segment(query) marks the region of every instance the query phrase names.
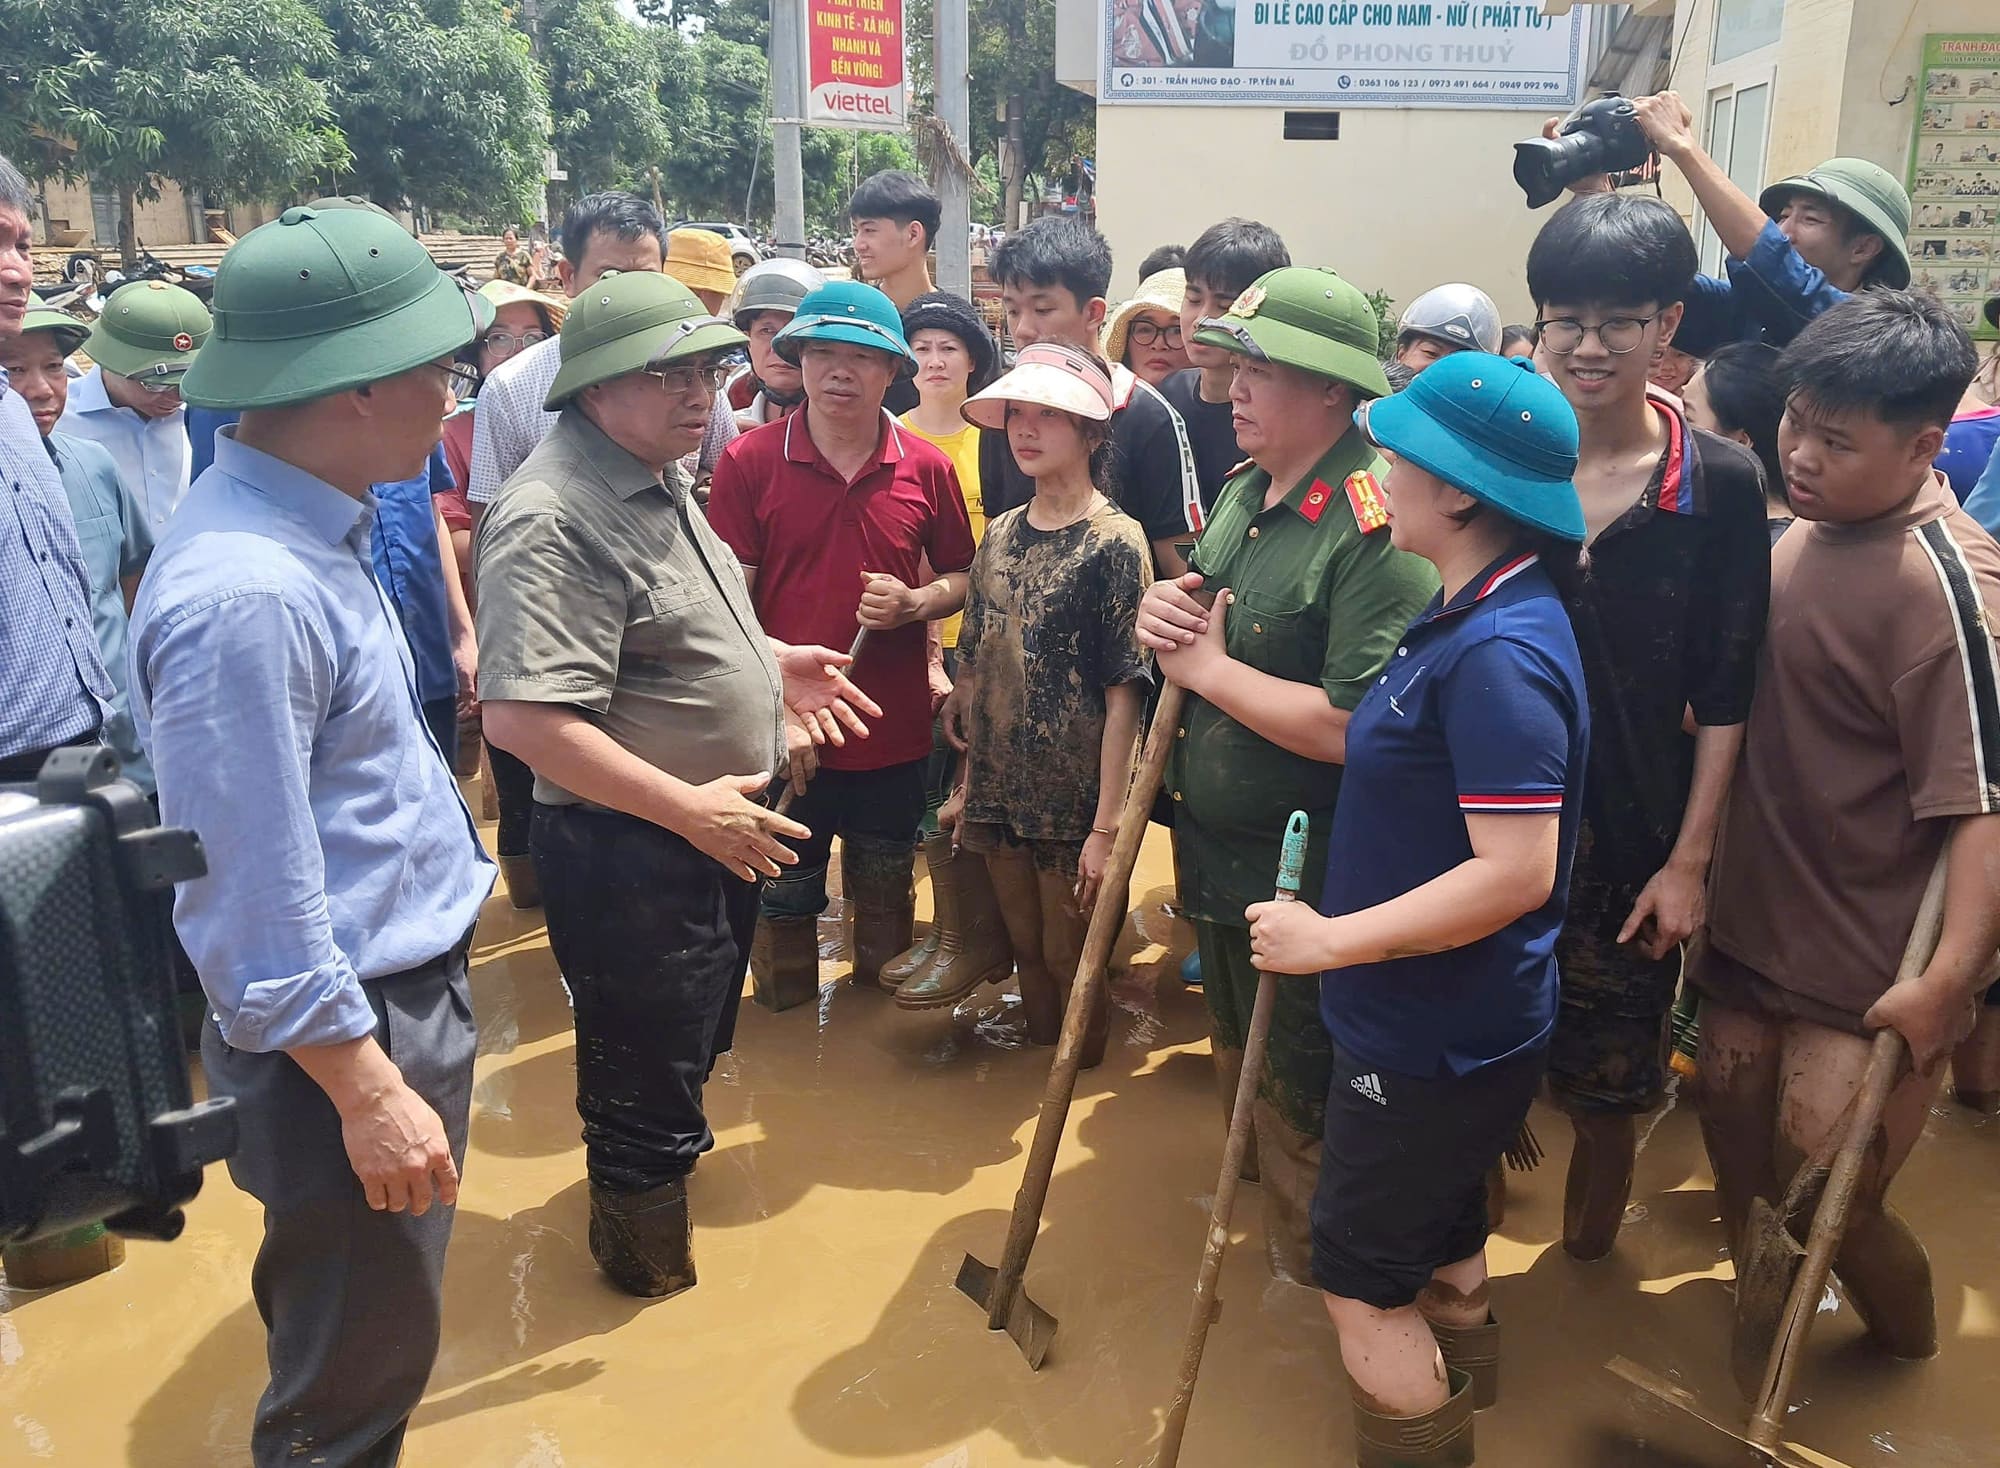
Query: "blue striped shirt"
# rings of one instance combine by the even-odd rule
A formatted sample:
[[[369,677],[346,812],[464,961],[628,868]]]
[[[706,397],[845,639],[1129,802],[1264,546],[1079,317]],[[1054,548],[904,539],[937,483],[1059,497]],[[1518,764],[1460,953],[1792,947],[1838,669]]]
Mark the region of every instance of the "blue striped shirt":
[[[30,412],[0,368],[0,489],[9,507],[0,514],[0,690],[0,759],[68,743],[97,729],[111,711],[112,688],[97,645],[91,617],[88,577],[65,490]]]

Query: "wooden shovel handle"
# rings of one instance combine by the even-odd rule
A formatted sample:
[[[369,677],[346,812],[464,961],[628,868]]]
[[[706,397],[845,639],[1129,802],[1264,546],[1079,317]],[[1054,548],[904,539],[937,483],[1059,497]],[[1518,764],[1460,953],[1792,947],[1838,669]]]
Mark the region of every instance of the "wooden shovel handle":
[[[1854,1101],[1852,1117],[1841,1140],[1806,1243],[1805,1257],[1788,1298],[1747,1437],[1759,1449],[1776,1449],[1781,1437],[1786,1407],[1808,1330],[1817,1311],[1833,1261],[1845,1232],[1865,1154],[1879,1128],[1888,1098],[1897,1080],[1905,1048],[1901,1035],[1887,1026],[1875,1035],[1869,1060]],[[1950,838],[1937,859],[1921,901],[1895,982],[1901,984],[1921,975],[1933,957],[1941,935]]]
[[[1080,1065],[1084,1037],[1112,948],[1127,916],[1111,902],[1099,901],[1093,908],[1054,1059],[1038,1114],[1036,1130],[989,1301],[989,1326],[1004,1329],[1037,1232]],[[1105,893],[1123,892],[1130,878],[1179,725],[1185,691],[1169,681],[1162,690],[1134,780],[1125,799],[1099,891]]]

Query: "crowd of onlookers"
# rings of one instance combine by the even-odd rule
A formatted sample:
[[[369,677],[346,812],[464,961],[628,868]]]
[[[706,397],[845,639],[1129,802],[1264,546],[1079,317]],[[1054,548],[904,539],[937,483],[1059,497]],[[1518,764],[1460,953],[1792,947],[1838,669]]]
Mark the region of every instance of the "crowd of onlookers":
[[[470,1098],[470,932],[496,876],[452,775],[486,770],[500,886],[515,907],[541,907],[573,1012],[593,1258],[619,1289],[659,1298],[696,1283],[686,1177],[712,1142],[701,1099],[744,990],[775,1011],[817,998],[836,841],[850,982],[941,1015],[989,984],[1015,980],[1028,1041],[1056,1042],[1094,909],[1127,905],[1113,844],[1144,731],[1173,721],[1155,819],[1168,828],[1226,1113],[1242,1076],[1260,973],[1320,977],[1278,986],[1247,1152],[1273,1275],[1322,1290],[1354,1389],[1358,1460],[1367,1466],[1471,1462],[1473,1413],[1499,1390],[1484,1241],[1506,1199],[1497,1164],[1544,1091],[1574,1128],[1562,1242],[1578,1261],[1611,1251],[1630,1195],[1639,1120],[1663,1099],[1676,1043],[1697,1090],[1731,1247],[1790,1161],[1838,1125],[1880,1027],[1910,1046],[1837,1268],[1876,1338],[1900,1356],[1935,1350],[1935,1313],[1916,1235],[1884,1200],[1948,1060],[1967,1105],[2000,1106],[2000,1009],[1976,1005],[1999,947],[2000,674],[1986,609],[2000,582],[2000,360],[1910,283],[1907,196],[1872,163],[1839,158],[1749,200],[1704,155],[1671,93],[1636,104],[1654,146],[1687,174],[1729,263],[1707,278],[1674,211],[1591,179],[1541,228],[1524,266],[1534,322],[1512,326],[1474,283],[1423,291],[1386,332],[1364,292],[1260,223],[1228,217],[1142,261],[1134,293],[1112,306],[1107,242],[1075,217],[1043,218],[992,243],[1005,334],[929,278],[939,201],[911,174],[876,174],[850,200],[857,280],[778,258],[737,273],[727,241],[616,191],[578,200],[553,250],[507,231],[489,282],[464,290],[364,199],[316,199],[235,244],[205,305],[163,281],[124,285],[92,326],[29,303],[27,187],[0,162],[0,459],[18,520],[0,564],[0,778],[28,778],[51,748],[98,740],[208,850],[209,876],[178,893],[175,924],[210,1090],[236,1097],[244,1136],[231,1173],[266,1209],[256,1282],[273,1368],[253,1439],[258,1461],[393,1462],[428,1373]],[[1918,978],[1890,989],[1926,880],[1950,853],[1942,937]],[[1303,904],[1268,902],[1288,816],[1308,816]],[[1100,991],[1082,1062],[1102,1060],[1112,1025]],[[919,854],[934,916],[915,924]]]

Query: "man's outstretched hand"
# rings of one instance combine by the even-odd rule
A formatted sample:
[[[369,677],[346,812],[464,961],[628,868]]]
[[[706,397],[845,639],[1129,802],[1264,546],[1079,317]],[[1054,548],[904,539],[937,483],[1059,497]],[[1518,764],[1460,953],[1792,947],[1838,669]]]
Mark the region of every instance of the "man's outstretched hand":
[[[851,655],[818,645],[789,645],[772,641],[773,652],[784,679],[784,702],[818,744],[845,745],[847,732],[864,739],[870,733],[863,716],[879,719],[884,710],[841,671],[853,663]]]

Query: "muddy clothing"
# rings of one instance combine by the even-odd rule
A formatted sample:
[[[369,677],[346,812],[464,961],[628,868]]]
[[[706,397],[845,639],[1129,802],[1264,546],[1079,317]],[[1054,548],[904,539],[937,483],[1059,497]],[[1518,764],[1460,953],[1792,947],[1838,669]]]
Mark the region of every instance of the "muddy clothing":
[[[1954,818],[2000,812],[2000,666],[1991,632],[2000,602],[2000,549],[1933,479],[1904,512],[1861,524],[1801,523],[1773,552],[1773,611],[1742,761],[1720,835],[1711,886],[1710,944],[1778,987],[1859,1019],[1894,978],[1924,887]]]
[[[1194,551],[1193,564],[1211,590],[1234,589],[1224,628],[1228,655],[1273,676],[1322,687],[1334,708],[1352,710],[1372,685],[1410,622],[1439,587],[1431,564],[1392,547],[1385,523],[1366,531],[1357,516],[1369,502],[1360,480],[1350,499],[1349,476],[1382,474],[1386,467],[1358,432],[1347,432],[1277,505],[1264,509],[1270,476],[1253,465],[1230,481]],[[1190,697],[1184,709],[1166,780],[1174,802],[1177,877],[1181,904],[1192,918],[1246,928],[1245,907],[1271,897],[1286,819],[1294,809],[1305,809],[1312,823],[1303,890],[1320,891],[1342,768],[1283,750],[1201,699]]]
[[[664,483],[571,406],[507,484],[482,521],[474,546],[481,592],[477,610],[480,698],[571,705],[626,750],[692,784],[775,768],[782,750],[781,679],[735,558],[693,507],[685,481],[672,466]],[[542,804],[573,804],[577,797],[538,773],[534,793]]]
[[[530,285],[533,269],[532,253],[524,246],[510,252],[503,249],[495,256],[491,279],[512,283],[525,287]]]
[[[1564,936],[1557,945],[1563,996],[1550,1063],[1551,1086],[1563,1102],[1587,1109],[1637,1112],[1657,1104],[1663,1080],[1659,1039],[1673,1000],[1679,955],[1658,962],[1615,940],[1640,891],[1664,865],[1678,836],[1692,780],[1694,743],[1682,725],[1687,709],[1704,727],[1740,724],[1748,715],[1768,603],[1771,550],[1758,465],[1748,450],[1688,425],[1676,403],[1653,399],[1668,432],[1667,447],[1637,504],[1599,534],[1591,547],[1592,571],[1569,608],[1589,690],[1592,733],[1583,809],[1583,833]]]
[[[1214,404],[1200,397],[1200,370],[1191,368],[1171,375],[1160,387],[1161,395],[1180,413],[1186,425],[1195,462],[1201,505],[1205,517],[1211,514],[1225,484],[1243,460],[1234,429],[1232,404],[1227,400]]]
[[[959,645],[960,677],[971,679],[966,820],[998,824],[1026,839],[1083,842],[1096,820],[1107,688],[1149,679],[1148,659],[1135,634],[1137,603],[1152,579],[1150,550],[1136,521],[1108,503],[1077,523],[1047,532],[1030,525],[1026,507],[1007,512],[992,523],[974,562]]]
[[[1112,366],[1115,406],[1112,422],[1111,482],[1105,492],[1141,526],[1147,541],[1182,540],[1200,529],[1202,520],[1199,484],[1185,423],[1160,394],[1121,365]],[[1033,496],[1035,482],[1018,467],[1003,429],[982,431],[979,454],[981,492],[989,522],[1010,509],[1025,505]]]
[[[974,549],[969,521],[950,461],[944,453],[883,414],[878,454],[850,483],[828,463],[809,432],[809,410],[753,430],[732,444],[717,467],[708,508],[709,523],[755,576],[753,601],[764,629],[788,643],[845,649],[854,641],[863,570],[884,573],[912,587],[924,585],[923,562],[939,575],[968,570]],[[892,630],[872,632],[850,675],[885,711],[870,723],[870,737],[819,751],[823,770],[876,770],[927,758],[932,741],[926,625],[915,621]]]
[[[529,842],[544,901],[551,948],[571,999],[576,1031],[577,1108],[582,1120],[588,1175],[593,1183],[620,1192],[640,1192],[685,1176],[714,1141],[702,1107],[703,1087],[717,1057],[730,1049],[757,908],[758,884],[740,881],[677,834],[632,816],[591,806],[536,804]]]
[[[1312,1208],[1312,1278],[1321,1290],[1386,1311],[1413,1304],[1437,1268],[1472,1257],[1483,1249],[1489,1236],[1485,1179],[1525,1120],[1543,1073],[1547,1051],[1536,1045],[1470,1074],[1422,1079],[1378,1068],[1343,1048],[1336,1047],[1326,1108],[1326,1131]]]

